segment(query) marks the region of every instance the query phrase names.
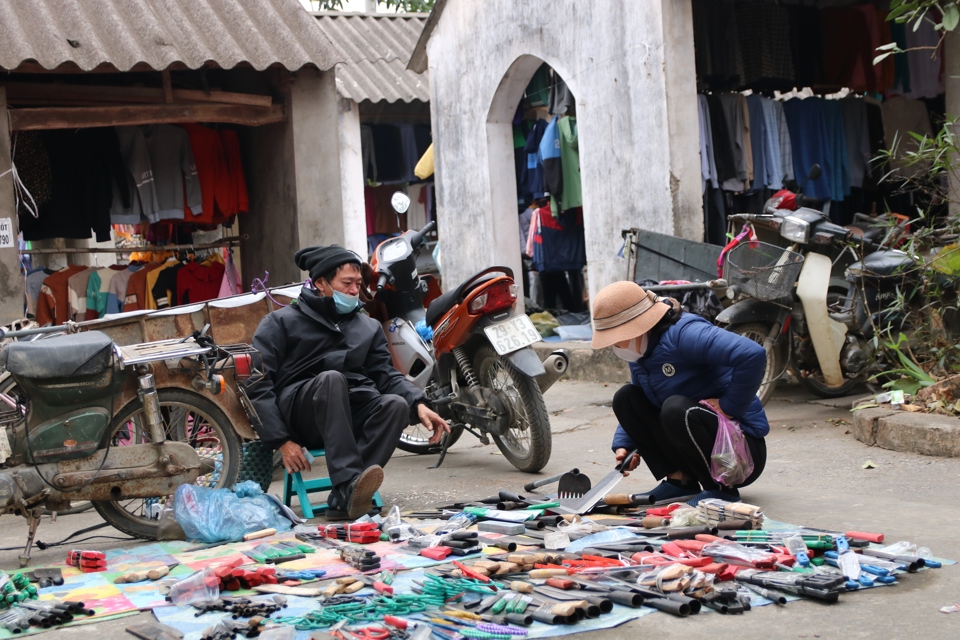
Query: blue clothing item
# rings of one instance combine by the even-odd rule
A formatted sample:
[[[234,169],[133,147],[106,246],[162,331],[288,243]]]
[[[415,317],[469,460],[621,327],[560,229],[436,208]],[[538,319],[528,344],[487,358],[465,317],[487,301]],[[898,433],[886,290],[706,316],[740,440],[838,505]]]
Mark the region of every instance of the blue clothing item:
[[[777,104],[772,100],[765,98],[760,98],[759,103],[761,107],[764,127],[764,147],[765,169],[763,186],[776,191],[783,188],[784,176],[781,160],[781,151]]]
[[[540,161],[539,148],[547,123],[542,120],[537,120],[533,125],[527,136],[526,143],[524,150],[526,162],[522,172],[520,195],[530,201],[544,197],[544,180],[543,167]]]
[[[555,116],[546,126],[539,147],[540,160],[543,170],[545,190],[558,199],[562,193],[562,171],[560,147],[559,126],[558,128],[559,117]]]
[[[538,214],[538,231],[542,242],[535,242],[533,260],[536,271],[544,273],[562,271],[581,270],[586,263],[584,230],[579,209],[571,209],[560,213],[559,217],[544,224],[543,217],[551,215],[542,208]]]
[[[821,177],[806,184],[804,188],[804,194],[819,200],[832,199],[833,191],[830,177],[834,175],[830,162],[830,146],[823,114],[822,99],[816,98],[799,99],[795,98],[785,102],[783,106],[792,143],[795,174],[797,181],[802,181],[808,174],[812,164],[820,164],[823,172]]]
[[[831,200],[841,201],[850,194],[849,158],[847,152],[843,108],[839,101],[833,100],[824,100],[822,104],[823,114],[827,136],[829,156],[831,195]]]
[[[646,356],[630,364],[631,383],[640,387],[651,403],[660,408],[670,396],[683,395],[699,400],[717,397],[724,412],[739,421],[744,432],[759,439],[769,434],[769,424],[762,405],[756,394],[762,380],[766,365],[766,354],[763,347],[749,339],[717,327],[697,314],[684,313],[681,318],[658,337],[651,335]],[[612,449],[623,448],[631,451],[635,446],[623,427],[618,425],[612,444]]]
[[[762,189],[767,185],[768,162],[766,155],[766,147],[765,142],[767,134],[763,112],[761,95],[752,95],[747,97],[747,101],[749,116],[752,155],[754,172],[754,180],[751,186],[751,191]]]

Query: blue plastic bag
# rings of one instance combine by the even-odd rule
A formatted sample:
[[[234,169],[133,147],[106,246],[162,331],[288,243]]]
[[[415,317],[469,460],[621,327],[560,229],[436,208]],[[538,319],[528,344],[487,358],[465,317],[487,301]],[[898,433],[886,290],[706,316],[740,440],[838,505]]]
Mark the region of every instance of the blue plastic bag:
[[[227,489],[213,489],[187,484],[181,485],[176,492],[174,507],[175,518],[183,529],[188,539],[203,542],[240,541],[245,534],[268,528],[275,528],[278,532],[291,529],[291,523],[265,495],[255,481],[246,481],[234,487],[235,491]]]

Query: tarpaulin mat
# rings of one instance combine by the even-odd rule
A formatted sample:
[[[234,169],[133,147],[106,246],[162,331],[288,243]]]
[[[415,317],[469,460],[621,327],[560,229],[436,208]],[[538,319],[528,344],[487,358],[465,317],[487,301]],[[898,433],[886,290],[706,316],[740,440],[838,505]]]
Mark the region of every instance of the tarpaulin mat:
[[[642,607],[637,609],[615,605],[612,612],[593,619],[584,619],[573,625],[549,625],[537,622],[528,628],[528,638],[544,638],[612,628],[655,612],[653,608]],[[188,607],[166,607],[153,612],[161,623],[171,626],[184,633],[184,640],[199,640],[203,630],[215,624],[231,614],[223,612],[208,612],[196,618],[196,608]],[[316,598],[288,597],[286,607],[270,617],[289,617],[300,616],[319,608],[320,604]],[[424,577],[423,569],[405,571],[395,577],[393,586],[396,593],[410,593],[415,581],[422,581]],[[312,631],[299,631],[296,640],[308,640]],[[271,602],[272,596],[255,596],[253,600]],[[356,595],[374,594],[372,588],[366,587]],[[415,614],[403,617],[416,620],[419,614]]]

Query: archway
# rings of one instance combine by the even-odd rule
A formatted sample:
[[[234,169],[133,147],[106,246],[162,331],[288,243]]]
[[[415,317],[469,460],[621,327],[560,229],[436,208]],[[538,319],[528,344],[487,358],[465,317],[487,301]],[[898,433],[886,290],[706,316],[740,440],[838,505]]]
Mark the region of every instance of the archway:
[[[572,96],[561,74],[536,55],[524,55],[517,58],[506,71],[491,101],[486,120],[490,198],[493,222],[492,234],[499,262],[511,266],[525,290],[540,305],[572,311],[584,310],[582,267],[586,264],[578,158],[575,163],[567,161],[561,171],[560,136],[556,138],[555,156],[544,162],[550,167],[544,173],[553,177],[542,181],[544,186],[530,188],[529,179],[519,184],[525,170],[542,171],[542,167],[525,166],[528,158],[521,145],[546,130],[557,136],[560,114],[575,115]],[[522,248],[530,228],[530,218],[538,215],[535,202],[554,212],[552,218],[563,219],[573,238],[574,251],[563,254],[573,257],[560,265],[552,265],[544,275],[541,288],[527,280],[528,267],[532,266],[529,253]],[[573,206],[567,207],[560,194],[564,176],[571,187],[568,193]],[[567,140],[576,140],[576,118],[567,121]],[[563,87],[567,101],[553,103],[558,87]],[[525,122],[521,131],[515,122],[518,117]],[[542,270],[543,264],[541,251],[537,263]],[[536,85],[539,95],[530,95]],[[522,254],[528,254],[528,260],[522,260]],[[554,110],[559,115],[554,123]],[[571,151],[569,143],[564,151]]]

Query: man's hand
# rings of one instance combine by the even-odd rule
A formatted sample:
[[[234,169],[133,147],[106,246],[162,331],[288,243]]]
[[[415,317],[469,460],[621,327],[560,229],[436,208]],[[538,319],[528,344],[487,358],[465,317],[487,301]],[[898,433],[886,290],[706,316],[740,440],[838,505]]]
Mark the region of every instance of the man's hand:
[[[640,455],[635,453],[630,461],[622,467],[623,475],[624,477],[629,476],[629,472],[634,470],[638,467],[640,460]],[[618,448],[615,452],[615,458],[618,464],[623,461],[629,452],[624,448]]]
[[[304,455],[301,446],[292,441],[288,441],[279,448],[282,458],[283,465],[288,473],[294,473],[306,470],[311,470],[311,466]]]
[[[450,433],[450,428],[447,422],[440,416],[425,404],[419,404],[417,408],[418,410],[418,416],[423,426],[432,431],[434,433],[429,440],[429,444],[438,444],[442,438],[444,433]]]
[[[703,402],[707,403],[710,407],[714,409],[718,415],[722,415],[729,419],[733,419],[722,410],[719,404],[719,400],[715,398],[710,399],[704,399]]]

